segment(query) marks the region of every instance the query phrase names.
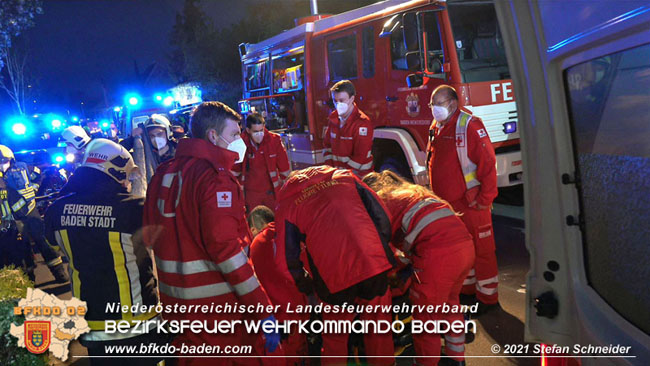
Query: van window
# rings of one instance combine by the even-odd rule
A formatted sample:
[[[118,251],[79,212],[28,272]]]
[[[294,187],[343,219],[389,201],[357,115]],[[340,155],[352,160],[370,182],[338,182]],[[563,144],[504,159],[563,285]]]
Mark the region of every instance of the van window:
[[[351,34],[346,36],[331,40],[328,43],[328,59],[330,79],[333,82],[345,79],[352,79],[357,78],[357,57],[356,34]]]
[[[374,44],[375,42],[374,29],[372,26],[368,26],[363,29],[362,36],[363,60],[363,78],[372,78],[375,73],[375,54],[374,56],[375,48]]]
[[[489,2],[481,3],[475,2],[459,3],[449,3],[448,10],[454,36],[456,51],[457,51],[462,78],[465,83],[509,79],[510,75],[506,58],[503,40],[499,28],[493,3]]]
[[[394,19],[399,23],[394,29],[390,36],[391,56],[392,65],[394,70],[408,70],[406,59],[407,52],[419,50],[419,45],[417,42],[418,38],[418,34],[409,34],[408,39],[412,40],[411,44],[407,45],[405,41],[404,32],[404,26],[403,22],[408,22],[411,24],[406,28],[417,33],[417,21],[416,14],[412,12],[413,13],[407,13],[406,16],[400,16]]]
[[[591,60],[568,68],[564,74],[571,120],[577,170],[580,179],[579,190],[582,216],[584,221],[583,238],[585,269],[590,286],[622,316],[650,335],[650,312],[640,309],[650,309],[650,294],[647,290],[647,281],[650,277],[650,267],[647,262],[650,257],[650,166],[650,45],[645,45]]]

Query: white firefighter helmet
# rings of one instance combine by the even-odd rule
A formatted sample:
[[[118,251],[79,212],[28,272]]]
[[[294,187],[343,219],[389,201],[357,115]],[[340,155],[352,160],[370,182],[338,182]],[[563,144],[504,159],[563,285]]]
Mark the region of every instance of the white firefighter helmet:
[[[137,172],[137,168],[131,155],[124,147],[108,139],[99,138],[94,140],[87,146],[81,166],[96,169],[101,171],[108,175],[117,182],[124,185],[127,183],[131,174]]]
[[[163,128],[166,133],[167,139],[171,139],[172,136],[171,131],[171,124],[169,120],[166,116],[159,114],[152,114],[149,119],[145,123],[145,129],[156,127]]]
[[[8,160],[10,161],[14,159],[15,158],[12,150],[8,147],[4,145],[0,145],[0,160]]]
[[[73,146],[78,150],[80,150],[86,146],[91,140],[87,133],[82,127],[78,126],[69,126],[62,132],[61,136],[65,142],[69,143]]]

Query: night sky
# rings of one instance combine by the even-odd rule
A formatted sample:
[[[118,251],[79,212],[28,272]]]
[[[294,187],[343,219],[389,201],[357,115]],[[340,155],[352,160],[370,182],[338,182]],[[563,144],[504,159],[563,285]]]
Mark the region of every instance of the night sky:
[[[38,80],[38,88],[41,92],[37,99],[37,111],[44,112],[59,105],[72,109],[83,99],[87,105],[103,102],[102,79],[107,87],[109,103],[119,103],[121,96],[129,88],[128,84],[134,77],[134,59],[141,71],[154,62],[159,66],[149,87],[166,89],[174,84],[166,75],[166,56],[170,52],[169,37],[177,13],[182,10],[184,0],[43,0],[44,13],[36,17],[36,26],[23,34],[27,41],[32,65]],[[202,4],[211,21],[217,26],[226,25],[244,16],[242,1],[215,0],[210,2],[204,0]],[[1,107],[5,113],[11,110],[11,102],[4,92],[0,92]]]

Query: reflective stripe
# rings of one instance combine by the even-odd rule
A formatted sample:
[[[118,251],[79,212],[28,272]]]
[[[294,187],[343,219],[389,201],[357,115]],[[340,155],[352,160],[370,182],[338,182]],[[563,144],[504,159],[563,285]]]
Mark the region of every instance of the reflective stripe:
[[[214,262],[207,260],[198,260],[183,262],[180,261],[164,260],[156,256],[155,257],[157,269],[166,273],[170,273],[188,275],[211,271],[219,271],[219,269]]]
[[[465,336],[466,335],[462,334],[458,336],[452,336],[446,333],[444,337],[446,342],[450,342],[458,344],[462,344],[465,343]]]
[[[470,183],[472,180],[476,180],[477,178],[476,170],[465,175],[464,178],[466,183]]]
[[[231,171],[233,170],[229,171],[236,177],[239,177],[241,174],[241,172]]]
[[[115,275],[118,285],[120,301],[121,305],[131,307],[132,303],[130,283],[126,267],[125,256],[120,240],[120,233],[116,232],[109,232],[109,244],[113,257]],[[126,320],[131,320],[132,316],[131,311],[123,312],[122,318]]]
[[[277,172],[275,171],[271,171],[270,173],[269,171],[269,175],[272,179],[273,178],[277,177]]]
[[[280,185],[280,181],[276,180],[277,181],[273,181],[273,187],[276,188]]]
[[[330,160],[332,159],[331,150],[330,148],[325,148],[322,153],[323,155],[323,159],[326,160]]]
[[[162,282],[159,282],[159,288],[160,292],[168,296],[180,299],[189,300],[207,298],[226,294],[232,292],[232,288],[228,283],[224,282],[201,286],[185,288],[168,285]]]
[[[405,214],[402,220],[402,230],[406,233],[410,225],[413,218],[418,211],[423,208],[431,204],[438,203],[441,202],[433,198],[427,198],[420,201],[411,207]]]
[[[361,165],[363,164],[358,163],[351,159],[348,159],[347,164],[353,168],[357,170],[367,170],[371,168],[373,163],[371,162]]]
[[[55,258],[50,261],[47,262],[47,266],[49,267],[53,267],[55,266],[63,263],[62,259],[60,256]]]
[[[175,217],[175,213],[174,212],[170,213],[165,213],[164,210],[165,201],[162,199],[158,199],[157,202],[157,206],[161,215],[164,217],[169,218]]]
[[[469,272],[467,276],[467,277],[471,277],[475,276],[475,270],[473,267]]]
[[[445,343],[445,349],[451,351],[460,353],[465,351],[464,343],[459,345],[451,343]]]
[[[285,178],[289,176],[291,172],[291,170],[285,170],[287,171],[279,172],[281,173],[279,174]]]
[[[248,258],[243,250],[238,253],[234,255],[230,258],[226,260],[221,262],[217,265],[223,274],[227,274],[236,270],[248,262]]]
[[[260,285],[258,279],[254,276],[256,275],[253,275],[246,280],[233,286],[235,291],[239,296],[243,296],[253,291],[259,287]]]
[[[497,293],[498,292],[498,288],[497,287],[491,288],[489,288],[477,286],[477,291],[481,292],[482,294],[489,295],[493,295]]]
[[[446,208],[441,208],[424,216],[417,224],[415,228],[405,237],[405,240],[408,245],[409,249],[413,242],[417,237],[422,230],[428,225],[440,219],[445,217],[454,216],[454,213],[450,209]]]
[[[479,286],[484,286],[493,283],[498,283],[498,275],[484,280],[479,280],[478,283]]]
[[[24,199],[21,197],[19,201],[18,201],[13,205],[11,207],[13,211],[17,211],[21,209],[26,203],[25,199]]]
[[[126,261],[125,265],[128,273],[128,277],[130,281],[130,286],[132,302],[136,305],[143,304],[142,294],[142,290],[140,282],[140,278],[139,269],[137,265],[137,259],[132,240],[132,235],[127,233],[121,233],[120,236],[122,247]],[[137,310],[134,315],[141,314]]]
[[[468,152],[467,129],[472,117],[471,115],[461,111],[457,120],[456,129],[457,138],[462,135],[462,146],[456,145],[457,153],[459,160],[466,184],[466,188],[470,189],[476,186],[480,185],[480,183],[476,178],[476,174],[477,166],[469,159]]]
[[[170,188],[174,179],[177,174],[178,173],[168,173],[164,175],[162,179],[162,186],[168,188]]]
[[[472,277],[473,278],[468,278],[464,280],[463,285],[471,285],[476,283],[476,278]]]
[[[55,236],[56,240],[60,247],[64,248],[66,254],[69,259],[69,266],[72,271],[72,279],[73,297],[81,298],[80,290],[81,282],[79,276],[79,272],[76,268],[74,264],[74,260],[72,251],[67,232],[67,230],[61,230],[55,232]]]

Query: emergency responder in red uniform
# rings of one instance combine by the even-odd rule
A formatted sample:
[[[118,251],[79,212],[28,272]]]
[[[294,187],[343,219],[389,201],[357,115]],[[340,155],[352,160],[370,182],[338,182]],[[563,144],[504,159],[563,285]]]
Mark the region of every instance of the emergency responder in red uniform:
[[[498,305],[498,271],[491,214],[491,205],[498,193],[497,188],[496,161],[494,149],[481,119],[459,109],[456,91],[451,86],[443,85],[435,89],[432,94],[430,104],[434,118],[430,133],[431,138],[428,149],[429,157],[429,176],[433,192],[443,199],[448,201],[456,212],[462,213],[462,219],[473,238],[476,252],[475,264],[464,284],[461,294],[470,295],[476,294],[479,303],[479,314]]]
[[[179,143],[175,158],[159,166],[148,188],[144,218],[144,237],[147,244],[154,247],[162,304],[208,305],[219,304],[271,305],[258,280],[245,252],[251,240],[251,235],[246,221],[242,189],[231,171],[234,164],[244,159],[245,145],[240,137],[239,115],[221,102],[206,102],[196,107],[191,118],[191,130],[194,138],[182,139]],[[253,345],[253,355],[263,355],[265,349],[272,353],[280,342],[278,333],[266,333],[266,347],[262,346],[262,337],[258,334],[249,334],[240,326],[234,334],[185,332],[175,338],[175,345],[201,345],[205,343],[222,347]],[[197,319],[206,321],[244,319],[266,319],[275,323],[275,318],[267,312],[240,313],[215,312],[206,313],[176,313],[164,314],[169,319]],[[262,358],[228,358],[219,360],[218,364],[261,364]],[[214,365],[216,360],[180,358],[180,365]]]
[[[242,138],[246,144],[247,150],[243,163],[237,166],[235,170],[243,185],[247,211],[249,212],[260,204],[275,210],[277,193],[291,171],[287,153],[280,136],[267,130],[265,126],[265,121],[262,115],[258,113],[251,113],[246,118],[246,131],[242,134]]]
[[[248,216],[248,223],[254,238],[250,248],[250,257],[260,282],[266,291],[273,305],[280,305],[280,313],[276,313],[278,320],[296,320],[300,321],[309,320],[310,315],[303,313],[286,313],[287,306],[305,306],[308,302],[306,296],[296,288],[288,273],[281,273],[282,267],[276,265],[274,259],[277,253],[275,241],[276,230],[273,211],[265,206],[256,206]],[[308,354],[306,334],[295,332],[291,334],[283,334],[282,348],[286,356],[304,356]],[[286,359],[286,366],[294,366],[303,365],[303,359],[290,357]]]
[[[276,243],[278,266],[288,267],[292,279],[303,293],[310,292],[310,282],[321,301],[331,304],[392,304],[386,275],[395,263],[393,252],[389,245],[390,237],[390,218],[377,195],[348,170],[338,170],[324,165],[294,172],[281,189],[276,214]],[[394,348],[391,334],[364,334],[365,354],[370,355],[393,356]],[[349,334],[323,334],[323,356],[347,355]],[[323,312],[323,320],[353,320],[357,313],[332,314]],[[391,313],[361,313],[361,320],[391,320]],[[369,359],[369,363],[375,365],[394,364],[393,357]],[[345,359],[325,358],[321,362],[325,364],[345,362]],[[303,265],[301,243],[306,247],[304,252],[308,265]],[[305,268],[310,272],[310,278],[305,276]]]
[[[392,219],[392,242],[411,261],[414,274],[409,295],[413,305],[441,305],[458,306],[461,287],[474,262],[474,246],[471,237],[464,224],[454,212],[448,203],[440,199],[422,186],[411,184],[391,171],[384,171],[380,173],[370,173],[362,180],[378,193],[388,209]],[[449,333],[445,335],[445,354],[453,359],[439,362],[448,365],[464,365],[464,353],[465,333]],[[423,332],[413,335],[413,342],[417,356],[439,356],[441,344],[440,334]],[[451,323],[464,321],[463,314],[459,312],[413,312],[413,318],[424,322],[432,320],[445,320]],[[439,360],[435,358],[417,358],[416,365],[437,365]]]
[[[323,155],[325,164],[339,168],[351,169],[359,178],[373,171],[372,141],[373,137],[373,127],[369,118],[354,103],[356,91],[354,85],[348,80],[342,80],[332,86],[331,91],[336,110],[332,112],[328,118],[329,122],[323,140],[324,148]]]
[[[107,304],[118,303],[140,307],[155,306],[158,302],[152,260],[142,241],[142,213],[144,200],[129,194],[130,178],[135,174],[139,174],[132,158],[125,148],[107,139],[96,139],[89,143],[82,163],[66,185],[68,194],[55,201],[48,209],[45,216],[47,240],[63,249],[69,258],[72,272],[72,295],[87,303],[86,318],[92,331],[81,336],[81,342],[88,350],[91,365],[157,365],[162,358],[107,358],[106,346],[113,345],[133,346],[152,343],[166,344],[169,337],[154,330],[146,332],[135,328],[125,333],[105,332],[105,322],[127,320],[149,321],[159,316],[155,311],[131,312],[115,312],[107,311]]]

